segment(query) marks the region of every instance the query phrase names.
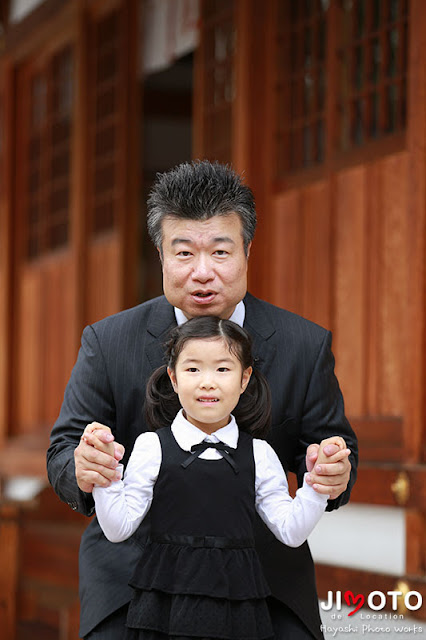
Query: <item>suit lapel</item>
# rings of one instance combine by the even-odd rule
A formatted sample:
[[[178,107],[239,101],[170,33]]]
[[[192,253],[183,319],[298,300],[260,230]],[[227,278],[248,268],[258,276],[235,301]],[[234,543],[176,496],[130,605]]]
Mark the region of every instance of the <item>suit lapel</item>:
[[[164,296],[161,296],[153,306],[151,312],[147,325],[147,335],[146,353],[152,369],[156,369],[165,363],[164,352],[164,345],[167,340],[169,332],[176,324],[176,320],[173,308]]]
[[[270,339],[275,333],[275,327],[267,308],[255,297],[247,293],[244,299],[245,309],[246,309],[244,326],[253,338],[253,356],[256,365],[265,375],[275,355],[275,349]],[[164,296],[156,300],[152,307],[151,313],[147,325],[147,331],[148,335],[146,347],[146,353],[152,368],[157,368],[165,363],[164,356],[164,344],[167,339],[169,331],[177,324],[173,308]]]
[[[244,299],[244,303],[246,311],[245,317],[244,326],[250,334],[253,341],[253,354],[255,365],[265,374],[272,363],[275,353],[275,348],[270,339],[275,333],[275,327],[273,322],[267,309],[257,298],[247,293]]]

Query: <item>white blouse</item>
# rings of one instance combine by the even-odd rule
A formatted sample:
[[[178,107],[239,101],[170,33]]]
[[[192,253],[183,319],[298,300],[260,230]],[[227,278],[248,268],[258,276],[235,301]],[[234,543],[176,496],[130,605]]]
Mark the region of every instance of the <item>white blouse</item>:
[[[254,439],[253,444],[255,467],[255,508],[262,519],[278,540],[291,547],[300,546],[310,534],[325,510],[329,496],[319,494],[304,481],[302,487],[298,489],[293,500],[289,494],[287,479],[281,464],[274,450],[265,440]],[[95,486],[93,490],[97,517],[105,536],[112,542],[120,542],[128,538],[136,531],[149,509],[153,498],[153,489],[159,473],[162,456],[160,441],[156,432],[145,432],[136,439],[123,479],[116,481],[106,488]],[[233,448],[237,447],[239,431],[235,420],[232,416],[229,424],[209,436],[186,420],[181,409],[170,428],[180,448],[190,453],[192,446],[207,440],[213,442],[221,442]],[[206,459],[218,459],[222,456],[218,450],[211,448],[204,451],[199,457]],[[123,474],[123,465],[119,465],[117,469]]]

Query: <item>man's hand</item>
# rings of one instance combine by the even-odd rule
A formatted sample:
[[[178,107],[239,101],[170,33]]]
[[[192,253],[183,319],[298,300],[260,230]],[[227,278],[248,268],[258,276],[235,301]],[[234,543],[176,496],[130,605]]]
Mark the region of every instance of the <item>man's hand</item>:
[[[308,473],[307,477],[307,481],[318,493],[329,495],[331,499],[335,499],[345,491],[349,482],[351,467],[348,457],[351,452],[346,446],[344,439],[338,436],[335,436],[322,441],[321,445],[315,444],[309,445],[306,456],[306,464]]]
[[[116,467],[124,454],[124,447],[114,441],[114,437],[111,432],[110,428],[99,423],[94,422],[87,426],[74,453],[76,478],[78,486],[82,491],[91,493],[95,484],[104,487],[108,486],[117,479]]]

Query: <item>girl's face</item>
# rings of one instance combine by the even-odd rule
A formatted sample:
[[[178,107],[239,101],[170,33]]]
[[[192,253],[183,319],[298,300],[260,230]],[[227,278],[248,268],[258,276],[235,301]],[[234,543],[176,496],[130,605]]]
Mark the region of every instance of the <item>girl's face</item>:
[[[244,392],[250,379],[252,367],[243,371],[241,363],[237,357],[231,352],[223,339],[219,338],[210,339],[191,339],[186,342],[177,360],[175,370],[168,369],[168,373],[175,391],[178,395],[187,420],[205,432],[210,434],[228,424],[231,413],[238,403],[240,395]]]

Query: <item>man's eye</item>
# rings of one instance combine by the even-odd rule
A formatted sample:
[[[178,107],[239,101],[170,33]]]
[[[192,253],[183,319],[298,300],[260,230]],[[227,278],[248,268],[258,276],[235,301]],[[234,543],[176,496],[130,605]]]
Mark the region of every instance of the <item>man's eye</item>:
[[[228,255],[228,252],[224,250],[216,250],[215,253],[215,255],[217,255],[221,257]]]
[[[191,252],[187,251],[180,251],[177,255],[179,256],[186,257],[190,256],[191,254]]]

